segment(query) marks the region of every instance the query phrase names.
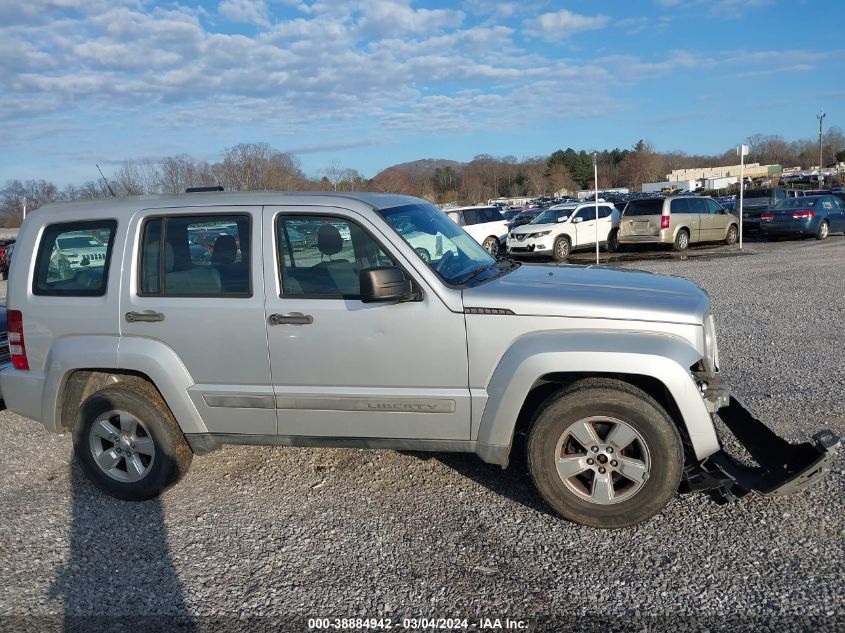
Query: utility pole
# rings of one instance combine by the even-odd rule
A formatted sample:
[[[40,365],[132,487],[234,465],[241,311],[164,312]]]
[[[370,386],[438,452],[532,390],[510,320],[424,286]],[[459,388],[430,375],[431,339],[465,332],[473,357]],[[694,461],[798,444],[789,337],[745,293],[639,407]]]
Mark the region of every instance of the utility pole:
[[[740,170],[739,193],[739,247],[741,251],[743,248],[743,224],[744,212],[743,208],[744,196],[744,161],[749,152],[749,146],[742,144],[737,147],[737,153],[740,157]]]
[[[818,171],[819,189],[823,188],[823,176],[822,174],[823,162],[822,158],[823,154],[822,150],[823,148],[823,121],[826,115],[827,114],[822,111],[817,117],[819,121],[819,173]]]
[[[593,152],[592,161],[594,169],[594,188],[595,210],[595,228],[596,250],[596,265],[599,265],[600,261],[599,248],[599,217],[598,194],[597,167],[597,152]]]

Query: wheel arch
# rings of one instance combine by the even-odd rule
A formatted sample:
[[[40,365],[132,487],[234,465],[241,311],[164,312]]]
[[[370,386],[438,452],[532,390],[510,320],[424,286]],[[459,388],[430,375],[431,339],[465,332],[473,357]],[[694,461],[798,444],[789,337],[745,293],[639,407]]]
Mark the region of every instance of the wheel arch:
[[[473,438],[482,449],[489,452],[481,457],[506,466],[516,436],[525,432],[537,407],[550,393],[581,378],[604,377],[623,381],[642,389],[664,407],[678,428],[691,457],[701,460],[720,449],[713,423],[690,371],[690,367],[700,360],[700,354],[686,341],[668,335],[640,333],[577,333],[539,335],[527,337],[515,345],[503,356],[487,387],[488,398]],[[492,452],[486,447],[496,447]]]

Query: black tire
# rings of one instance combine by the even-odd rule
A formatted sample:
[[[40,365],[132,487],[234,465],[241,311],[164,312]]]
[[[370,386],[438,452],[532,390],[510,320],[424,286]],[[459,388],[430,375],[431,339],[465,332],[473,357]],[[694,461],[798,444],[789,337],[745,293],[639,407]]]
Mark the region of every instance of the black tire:
[[[493,257],[497,257],[499,253],[500,248],[500,244],[499,239],[494,236],[488,236],[482,243],[483,248],[489,252]]]
[[[555,241],[553,247],[552,255],[555,261],[567,261],[571,251],[571,243],[568,237],[564,236],[559,236]]]
[[[646,521],[664,508],[678,489],[684,462],[683,446],[678,430],[665,410],[645,392],[625,382],[604,378],[590,378],[579,381],[552,394],[538,409],[532,421],[526,448],[529,470],[536,487],[552,508],[565,518],[576,523],[601,528],[618,528],[630,526]],[[566,430],[574,423],[594,416],[599,416],[616,419],[635,429],[645,442],[650,461],[650,472],[630,498],[603,505],[586,499],[571,490],[557,472],[555,451]],[[611,473],[624,486],[627,481]]]
[[[673,243],[673,249],[679,252],[687,250],[689,246],[690,241],[690,237],[689,233],[686,229],[682,229],[678,231],[678,232]]]
[[[93,484],[101,491],[116,498],[129,501],[141,501],[156,497],[183,477],[189,469],[193,454],[178,424],[156,389],[148,383],[142,381],[120,382],[93,393],[82,403],[73,432],[74,450],[82,470]],[[140,480],[133,482],[118,481],[110,476],[96,463],[90,439],[91,427],[100,416],[114,410],[127,412],[142,422],[155,448],[155,453],[147,471]]]
[[[608,236],[607,243],[607,251],[610,253],[614,253],[619,252],[620,248],[619,237],[619,229],[612,229]]]
[[[738,242],[738,229],[737,225],[731,224],[729,227],[724,241],[726,245],[732,245]]]
[[[815,239],[820,241],[826,239],[829,235],[830,232],[829,227],[827,220],[825,220],[820,223],[819,227],[816,232]]]

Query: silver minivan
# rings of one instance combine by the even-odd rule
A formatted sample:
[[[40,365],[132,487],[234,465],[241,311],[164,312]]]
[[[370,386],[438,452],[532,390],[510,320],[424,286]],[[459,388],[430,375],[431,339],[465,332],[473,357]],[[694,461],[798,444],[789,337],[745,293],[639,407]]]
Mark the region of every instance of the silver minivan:
[[[739,231],[739,219],[720,205],[713,198],[692,196],[674,196],[663,198],[649,198],[631,201],[626,205],[620,226],[619,244],[663,244],[672,245],[675,250],[684,251],[691,243],[724,241],[728,246],[737,242]]]

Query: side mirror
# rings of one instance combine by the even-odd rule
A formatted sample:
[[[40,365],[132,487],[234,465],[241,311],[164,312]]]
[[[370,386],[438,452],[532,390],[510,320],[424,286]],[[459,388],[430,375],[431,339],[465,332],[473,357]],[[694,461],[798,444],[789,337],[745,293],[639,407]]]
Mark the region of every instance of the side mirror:
[[[380,266],[362,270],[359,274],[361,301],[365,303],[382,302],[398,302],[412,300],[415,296],[411,281],[406,279],[401,269],[393,266]]]
[[[581,217],[577,217],[572,220],[572,223],[579,223],[583,222],[583,218]]]

